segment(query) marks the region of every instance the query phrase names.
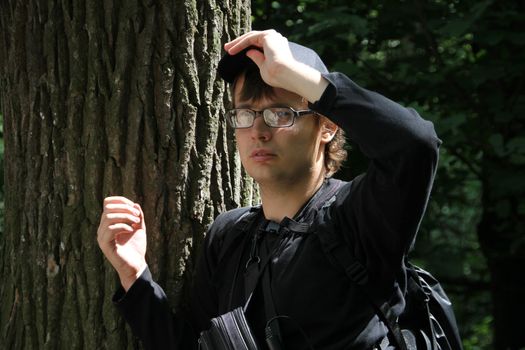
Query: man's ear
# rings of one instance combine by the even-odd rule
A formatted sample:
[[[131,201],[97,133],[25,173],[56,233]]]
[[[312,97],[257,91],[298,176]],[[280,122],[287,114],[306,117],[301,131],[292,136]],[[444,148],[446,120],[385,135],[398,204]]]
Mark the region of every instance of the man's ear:
[[[338,129],[338,126],[333,122],[327,118],[323,116],[321,116],[320,124],[321,128],[321,139],[322,143],[326,144],[330,142],[334,137]]]

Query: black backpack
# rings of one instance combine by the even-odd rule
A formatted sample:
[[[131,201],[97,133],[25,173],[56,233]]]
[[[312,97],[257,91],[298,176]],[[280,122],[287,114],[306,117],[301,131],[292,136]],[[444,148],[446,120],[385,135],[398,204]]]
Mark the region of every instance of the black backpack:
[[[374,306],[377,314],[389,329],[390,333],[387,340],[395,344],[398,349],[405,350],[461,350],[462,346],[456,321],[450,300],[437,280],[428,272],[412,264],[405,257],[405,268],[407,275],[407,287],[405,297],[406,307],[397,320],[389,303],[384,301],[373,299],[373,293],[368,293],[371,302]],[[361,286],[366,294],[366,286],[368,279],[366,268],[350,254],[350,250],[342,240],[328,240],[327,235],[318,234],[324,250],[327,255],[340,266],[344,269],[348,277],[355,283]],[[388,345],[387,341],[381,345]]]
[[[371,296],[374,294],[367,290],[368,274],[366,269],[352,254],[351,250],[342,236],[328,230],[318,231],[314,230],[321,243],[323,250],[331,262],[338,268],[343,268],[349,278],[355,283],[363,288],[363,293],[370,296],[370,301],[374,305],[377,314],[390,331],[388,335],[379,346],[380,350],[389,345],[394,345],[401,350],[462,350],[462,345],[456,321],[450,300],[437,280],[428,272],[410,263],[406,257],[404,262],[407,279],[406,293],[404,296],[406,305],[404,310],[397,319],[389,303]],[[253,224],[259,213],[260,207],[254,207],[246,211],[235,220],[231,232],[227,237],[229,242],[224,243],[225,250],[234,246],[232,241],[239,238],[240,234]],[[313,197],[309,206],[317,209],[330,206],[335,199],[337,193],[344,183],[336,179],[326,190],[317,194]],[[351,182],[346,186],[352,186]]]
[[[405,308],[397,320],[389,303],[382,300],[375,300],[372,291],[367,290],[368,274],[366,269],[353,255],[345,240],[339,234],[326,230],[316,232],[325,253],[329,259],[340,268],[342,267],[349,278],[363,288],[363,292],[370,296],[370,301],[374,305],[377,314],[388,328],[390,333],[381,346],[388,346],[389,342],[394,343],[397,348],[403,350],[458,350],[463,349],[456,321],[450,300],[437,280],[428,272],[410,263],[405,255],[404,265],[407,276],[406,294],[404,296],[406,304]],[[337,180],[337,184],[313,200],[318,203],[311,203],[314,208],[328,207],[335,199],[336,194],[343,183]],[[352,182],[347,185],[352,187]]]

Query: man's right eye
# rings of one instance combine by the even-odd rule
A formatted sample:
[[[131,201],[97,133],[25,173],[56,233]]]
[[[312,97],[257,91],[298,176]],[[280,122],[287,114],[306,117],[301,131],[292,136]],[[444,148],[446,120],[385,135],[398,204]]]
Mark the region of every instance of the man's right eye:
[[[238,111],[237,114],[237,121],[242,124],[249,123],[251,123],[251,119],[253,118],[252,112],[251,114],[249,111]]]

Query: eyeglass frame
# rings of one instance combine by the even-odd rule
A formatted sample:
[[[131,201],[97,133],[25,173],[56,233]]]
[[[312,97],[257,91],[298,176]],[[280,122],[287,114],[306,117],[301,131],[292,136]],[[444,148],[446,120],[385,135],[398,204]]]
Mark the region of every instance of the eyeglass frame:
[[[271,128],[286,128],[291,127],[294,125],[296,118],[307,115],[320,115],[315,111],[310,109],[302,110],[295,110],[294,108],[287,106],[283,107],[271,107],[265,108],[261,110],[255,110],[248,108],[236,108],[230,109],[226,111],[227,121],[230,126],[235,129],[247,129],[253,127],[255,120],[259,115],[262,116],[263,121],[265,125]],[[269,125],[266,120],[263,113],[267,110],[271,110],[273,109],[285,109],[290,110],[293,114],[290,125],[278,126]],[[243,110],[252,112],[253,116],[252,122],[250,126],[237,127],[232,124],[230,113],[238,110]]]

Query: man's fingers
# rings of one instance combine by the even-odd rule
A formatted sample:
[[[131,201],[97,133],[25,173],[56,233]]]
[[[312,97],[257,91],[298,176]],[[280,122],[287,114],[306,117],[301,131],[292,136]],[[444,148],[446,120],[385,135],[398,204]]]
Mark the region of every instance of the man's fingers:
[[[111,232],[112,230],[113,235],[117,234],[121,232],[130,232],[128,233],[134,232],[134,230],[130,225],[123,223],[114,223],[116,224],[109,225],[108,228]]]
[[[103,213],[102,216],[100,225],[97,234],[99,241],[107,242],[113,240],[116,233],[118,233],[118,230],[122,230],[128,232],[133,232],[137,230],[132,227],[139,224],[141,220],[139,217],[130,214],[122,213]]]
[[[121,196],[109,196],[111,197],[106,197],[104,200],[104,206],[108,205],[109,204],[125,204],[130,206],[133,207],[134,203],[134,202],[125,197]]]
[[[131,214],[137,217],[141,215],[141,211],[136,208],[134,202],[125,197],[119,196],[114,196],[112,197],[108,197],[104,199],[104,207],[103,209],[104,213],[126,213]]]
[[[246,48],[250,46],[263,47],[265,39],[268,35],[279,34],[274,30],[268,30],[264,31],[252,31],[245,34],[241,36],[226,44],[225,45],[225,49],[230,55],[234,55]]]
[[[108,242],[115,241],[117,235],[124,233],[130,233],[136,232],[131,225],[125,223],[120,222],[109,225],[105,229],[100,230],[100,228],[97,233],[97,239],[101,247],[106,246]]]
[[[251,50],[250,50],[245,54],[260,68],[263,63],[265,59],[265,58],[264,54],[260,51],[255,49]]]
[[[141,212],[133,205],[124,204],[118,203],[109,203],[104,206],[104,211],[110,213],[127,213],[132,214],[136,216],[140,216]]]
[[[137,209],[140,213],[140,228],[145,231],[146,229],[145,221],[143,212],[141,206],[139,204],[135,204],[134,207],[136,211]]]
[[[104,212],[102,213],[99,227],[97,231],[97,237],[100,242],[108,242],[116,239],[114,237],[120,233],[133,233],[140,229],[145,231],[144,216],[141,207],[137,204],[125,197],[119,196],[112,196],[104,199]]]
[[[250,38],[260,34],[262,32],[258,31],[251,31],[249,32],[244,34],[236,38],[229,42],[224,45],[224,49],[230,53],[232,55],[233,55],[242,50],[242,48],[236,47],[239,43],[246,42],[244,43],[249,42]]]
[[[140,217],[133,215],[125,213],[121,213],[117,212],[118,213],[108,213],[104,214],[106,220],[108,224],[119,222],[138,223],[141,221]]]

